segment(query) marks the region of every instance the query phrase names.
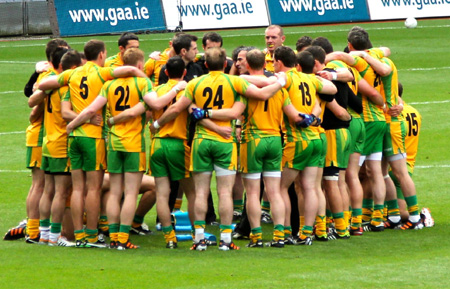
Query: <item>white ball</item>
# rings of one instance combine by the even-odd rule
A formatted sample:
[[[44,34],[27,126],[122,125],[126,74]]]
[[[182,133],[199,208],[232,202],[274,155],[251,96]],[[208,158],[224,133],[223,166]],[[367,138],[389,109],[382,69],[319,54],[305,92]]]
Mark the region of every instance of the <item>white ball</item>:
[[[418,24],[416,19],[413,17],[408,17],[405,21],[404,23],[407,28],[415,28],[417,25]]]

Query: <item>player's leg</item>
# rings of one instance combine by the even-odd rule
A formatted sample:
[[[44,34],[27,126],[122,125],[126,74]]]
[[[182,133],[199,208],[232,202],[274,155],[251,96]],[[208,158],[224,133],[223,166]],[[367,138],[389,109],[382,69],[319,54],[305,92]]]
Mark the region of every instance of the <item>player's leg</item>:
[[[55,185],[54,176],[46,172],[45,177],[45,181],[44,192],[39,203],[40,223],[40,228],[39,226],[40,234],[40,238],[39,243],[43,244],[47,244],[49,242],[50,228],[51,223],[50,222],[51,211],[52,201],[54,197],[55,191]],[[45,166],[45,161],[44,164]]]
[[[133,220],[132,227],[130,232],[133,234],[143,235],[147,235],[152,234],[152,231],[148,229],[144,222],[145,215],[151,210],[156,203],[156,196],[155,179],[151,176],[144,174],[142,180],[140,189],[141,197],[138,204]]]
[[[312,245],[311,239],[314,223],[318,210],[318,200],[316,190],[316,179],[318,167],[307,167],[302,171],[300,172],[301,180],[301,186],[304,198],[304,209],[305,223],[301,230],[301,234],[297,244]]]
[[[71,182],[71,178],[70,174],[66,173],[66,174],[54,175],[55,185],[55,195],[53,199],[51,210],[52,220],[50,233],[49,244],[56,245],[61,235],[62,225],[66,204],[67,199],[69,192]]]
[[[243,200],[244,188],[243,181],[241,173],[237,173],[235,183],[233,187],[233,221],[237,221],[240,220],[244,206],[244,198]]]
[[[27,220],[26,238],[27,242],[34,243],[39,243],[39,206],[40,200],[44,191],[45,183],[45,176],[44,171],[37,167],[33,167],[31,172],[32,174],[32,183],[26,202],[28,221]]]
[[[251,174],[243,174],[243,179],[244,185],[246,192],[246,206],[247,216],[250,223],[251,231],[250,235],[251,243],[249,243],[248,247],[262,247],[262,237],[261,216],[260,193],[260,173],[253,173]]]

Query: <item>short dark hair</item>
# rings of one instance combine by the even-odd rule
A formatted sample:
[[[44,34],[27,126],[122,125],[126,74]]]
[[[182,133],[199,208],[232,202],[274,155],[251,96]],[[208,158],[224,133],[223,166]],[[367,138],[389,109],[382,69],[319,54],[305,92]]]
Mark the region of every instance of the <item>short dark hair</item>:
[[[62,39],[58,38],[56,38],[51,40],[47,43],[45,53],[46,53],[46,57],[48,61],[51,61],[51,56],[57,47],[65,47],[70,48],[70,47],[66,41]]]
[[[180,56],[175,56],[170,58],[166,64],[166,69],[170,78],[181,78],[183,75],[185,68],[185,64],[183,60]]]
[[[67,48],[61,47],[56,47],[56,48],[53,52],[50,58],[51,58],[51,62],[54,68],[54,69],[58,69],[61,62],[61,60],[63,56],[68,50]]]
[[[306,35],[299,38],[296,43],[296,50],[299,52],[305,48],[306,47],[310,46],[312,42],[312,38]]]
[[[371,45],[367,32],[360,30],[351,30],[348,35],[347,38],[348,42],[352,45],[354,49],[359,50],[364,50],[369,49]]]
[[[87,61],[92,61],[97,59],[100,53],[106,51],[105,43],[103,41],[97,40],[90,40],[85,44],[84,48],[84,52]]]
[[[202,42],[203,46],[206,46],[206,41],[209,40],[212,42],[218,42],[220,43],[220,47],[222,47],[223,41],[222,37],[217,33],[215,32],[208,32],[206,33],[205,33],[202,39]]]
[[[173,47],[176,54],[178,55],[180,54],[182,49],[185,48],[183,49],[189,50],[191,46],[191,42],[193,41],[197,41],[198,39],[198,37],[194,35],[187,34],[183,34],[178,37],[177,37],[173,40],[172,47]]]
[[[66,70],[71,68],[74,66],[80,66],[82,63],[81,56],[79,52],[75,50],[68,50],[63,56],[61,60],[62,68],[64,70]]]
[[[296,61],[296,57],[294,51],[289,47],[285,46],[281,46],[277,48],[276,48],[274,52],[274,59],[278,61],[278,60],[282,62],[285,67],[291,68],[295,67]]]
[[[318,62],[322,64],[325,63],[326,54],[324,49],[322,47],[318,46],[310,46],[304,51],[307,51],[311,53],[314,56],[315,60],[320,61]]]
[[[256,70],[261,70],[264,68],[265,60],[265,55],[261,50],[257,49],[253,49],[249,51],[248,52],[246,56],[246,60],[250,68]]]
[[[301,66],[302,72],[309,74],[313,73],[313,69],[315,64],[315,59],[314,57],[309,51],[305,50],[304,51],[297,53],[296,57],[297,61],[297,63]]]
[[[135,40],[139,41],[139,40],[138,36],[133,33],[128,32],[124,32],[120,37],[118,41],[118,45],[119,47],[121,46],[125,48],[130,40]]]
[[[319,46],[324,49],[325,53],[328,54],[333,52],[334,50],[332,45],[330,41],[325,37],[318,37],[313,40],[311,45],[314,46]]]
[[[224,67],[224,64],[226,60],[226,51],[222,48],[214,47],[205,51],[205,58],[207,66],[210,71],[222,71]]]

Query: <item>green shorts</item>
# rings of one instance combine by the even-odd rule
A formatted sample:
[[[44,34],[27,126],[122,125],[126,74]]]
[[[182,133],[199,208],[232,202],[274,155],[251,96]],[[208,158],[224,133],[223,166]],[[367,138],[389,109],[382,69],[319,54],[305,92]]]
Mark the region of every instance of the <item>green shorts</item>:
[[[367,156],[376,153],[381,153],[383,150],[383,140],[387,125],[385,121],[375,121],[373,122],[364,122],[366,133],[362,155]]]
[[[43,156],[42,158],[42,162],[41,169],[45,171],[46,174],[59,175],[59,174],[64,175],[70,174],[70,159],[68,158],[54,158]]]
[[[152,141],[150,151],[150,172],[153,177],[169,177],[171,180],[176,181],[190,177],[189,169],[190,163],[190,148],[187,144],[186,140],[171,138],[154,138]]]
[[[35,168],[39,168],[41,167],[42,155],[42,147],[27,147],[26,158],[26,167],[30,169]]]
[[[391,169],[389,172],[389,174],[392,180],[393,181],[396,188],[397,195],[397,199],[401,199],[404,200],[404,196],[400,186],[400,183],[398,179],[397,179]],[[412,172],[408,171],[408,173],[411,177],[413,176]]]
[[[335,167],[343,169],[347,168],[350,154],[350,150],[351,136],[348,129],[342,128],[343,129],[330,130],[326,130],[327,144],[327,152],[326,156],[325,167]]]
[[[321,168],[325,167],[325,163],[327,151],[327,143],[326,134],[324,133],[320,133],[321,144],[322,148],[319,163],[319,168]]]
[[[406,153],[405,143],[406,131],[406,123],[403,121],[394,121],[396,122],[391,122],[387,124],[387,128],[384,136],[383,147],[383,156],[389,157],[389,156]]]
[[[98,139],[86,137],[69,137],[68,153],[71,161],[71,170],[83,169],[83,171],[93,171],[102,170],[106,168],[105,141],[104,139]]]
[[[109,173],[120,173],[131,172],[129,173],[138,172],[146,172],[146,156],[145,152],[133,152],[113,151],[111,150],[107,152],[108,163],[107,168]]]
[[[350,154],[355,153],[362,153],[364,148],[364,143],[366,135],[366,132],[364,122],[362,118],[353,118],[351,121],[348,129],[351,135],[350,152]]]
[[[283,150],[283,154],[282,161],[283,167],[286,167],[298,170],[303,170],[307,167],[319,167],[321,153],[322,151],[322,141],[319,139],[308,141],[286,142]]]
[[[256,139],[240,145],[241,146],[240,157],[240,168],[241,172],[246,173],[253,173],[270,172],[281,171],[282,150],[281,137],[266,137],[264,138]]]
[[[194,172],[210,172],[214,170],[214,166],[217,166],[223,169],[227,170],[236,171],[237,167],[237,146],[235,142],[228,143],[207,139],[194,139],[192,147],[191,158],[191,163],[190,170]]]

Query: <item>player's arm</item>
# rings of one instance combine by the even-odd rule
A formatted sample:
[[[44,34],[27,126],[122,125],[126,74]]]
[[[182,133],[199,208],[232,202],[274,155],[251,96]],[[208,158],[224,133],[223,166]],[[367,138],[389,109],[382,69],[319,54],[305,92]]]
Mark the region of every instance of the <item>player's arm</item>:
[[[178,116],[181,111],[185,110],[192,102],[190,99],[185,96],[181,96],[177,101],[176,103],[172,105],[163,113],[159,119],[154,121],[151,125],[150,128],[152,132],[152,133],[156,131],[158,129],[174,119]]]
[[[366,81],[365,79],[361,78],[358,82],[358,92],[365,96],[373,103],[379,106],[383,106],[384,104],[384,100],[381,94]]]
[[[240,75],[240,77],[246,80],[250,83],[255,85],[258,87],[264,87],[274,83],[276,83],[277,79],[275,76],[267,77],[263,77],[252,75]]]
[[[334,72],[326,70],[319,71],[318,70],[317,75],[325,79],[330,81],[333,80],[344,82],[349,82],[354,80],[354,76],[353,75],[348,69],[344,68],[339,68],[334,71]]]
[[[217,133],[226,139],[230,138],[232,133],[232,128],[227,126],[220,126],[213,122],[212,120],[208,119],[203,119],[198,122],[204,127],[208,129]]]
[[[254,85],[252,85],[248,86],[246,91],[244,92],[240,92],[238,93],[242,93],[248,98],[252,98],[257,100],[261,100],[265,101],[271,97],[284,86],[286,85],[286,76],[284,73],[280,73],[276,75],[277,80],[273,83],[268,85],[262,88],[259,88]]]
[[[348,103],[347,101],[348,107],[349,107],[355,111],[356,113],[361,114],[363,111],[362,102],[361,98],[357,97],[353,91],[354,90],[348,89]]]
[[[29,107],[31,108],[43,102],[46,96],[45,92],[38,89],[29,97],[28,102]]]
[[[334,60],[340,60],[344,62],[348,65],[353,66],[357,63],[356,62],[355,58],[347,53],[336,51],[338,52],[333,52],[326,55],[325,63],[327,63]]]
[[[146,110],[145,105],[141,102],[138,103],[132,107],[123,111],[117,115],[108,119],[107,122],[108,126],[111,126],[116,124],[125,122],[129,120],[137,117],[143,114]]]
[[[327,102],[326,105],[327,108],[339,119],[343,121],[350,121],[351,119],[351,117],[347,110],[339,105],[335,99],[334,98],[331,102]]]
[[[205,110],[192,106],[190,107],[189,111],[192,112],[192,116],[195,120],[199,120],[205,118],[209,118],[217,120],[226,121],[237,119],[240,117],[245,109],[246,105],[242,102],[236,101],[231,108],[221,109],[215,110],[211,109]]]
[[[289,121],[293,123],[297,123],[301,122],[304,118],[301,116],[299,111],[291,104],[288,105],[284,106],[283,105],[283,110],[284,114],[288,117]]]
[[[40,118],[42,116],[44,112],[45,104],[43,103],[37,104],[39,105],[34,106],[30,114],[29,119],[30,122],[33,122]]]
[[[39,84],[38,89],[44,91],[51,90],[59,88],[64,85],[62,84],[58,83],[58,76],[49,76],[42,80]],[[67,84],[63,84],[65,85]]]
[[[120,66],[122,67],[118,67],[113,70],[112,75],[115,78],[131,77],[133,76],[138,77],[147,78],[147,75],[141,70],[136,67],[132,66]]]
[[[390,48],[386,47],[378,47],[378,49],[379,49],[383,52],[383,56],[385,57],[389,57],[391,55],[391,51]]]
[[[337,89],[335,85],[330,81],[319,76],[316,76],[316,77],[322,85],[316,88],[319,93],[333,95],[337,93]]]
[[[180,81],[168,92],[162,96],[158,97],[157,93],[153,91],[150,92],[146,94],[143,98],[146,104],[153,110],[160,110],[162,109],[169,104],[178,93],[180,91],[185,89],[186,85],[186,81]]]
[[[362,57],[372,68],[376,73],[382,76],[388,76],[392,71],[392,69],[388,64],[384,63],[377,59],[371,56],[371,55],[364,51],[353,51],[349,54]]]
[[[92,118],[96,112],[100,110],[107,102],[107,98],[104,97],[99,95],[100,96],[97,96],[95,100],[88,106],[74,119],[67,125],[67,131],[68,133],[72,132],[75,128],[83,124]]]

